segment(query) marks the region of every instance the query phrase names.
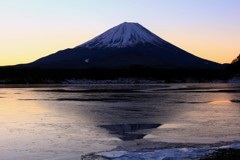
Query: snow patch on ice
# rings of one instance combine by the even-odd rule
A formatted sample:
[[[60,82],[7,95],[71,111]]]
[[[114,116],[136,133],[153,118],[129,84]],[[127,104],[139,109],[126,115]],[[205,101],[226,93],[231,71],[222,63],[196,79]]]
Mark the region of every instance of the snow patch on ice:
[[[240,143],[234,143],[236,144],[232,144],[231,147],[232,148],[236,149],[240,149]]]
[[[115,158],[120,157],[128,153],[126,152],[128,151],[114,151],[110,152],[103,152],[98,154],[98,155],[110,158]]]

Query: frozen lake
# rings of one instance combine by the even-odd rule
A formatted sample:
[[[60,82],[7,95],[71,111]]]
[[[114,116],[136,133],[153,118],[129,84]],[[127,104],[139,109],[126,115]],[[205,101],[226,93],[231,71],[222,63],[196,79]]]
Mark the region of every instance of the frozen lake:
[[[236,142],[240,140],[240,84],[160,84],[158,85],[45,85],[30,85],[26,86],[10,85],[2,85],[0,89],[0,148],[1,152],[0,159],[65,159],[80,159],[82,155],[93,153],[99,153],[104,155],[104,151],[120,151],[115,154],[123,155],[125,151],[129,151],[164,148],[164,149],[184,147],[192,147],[196,144],[206,145],[210,144],[228,142]]]

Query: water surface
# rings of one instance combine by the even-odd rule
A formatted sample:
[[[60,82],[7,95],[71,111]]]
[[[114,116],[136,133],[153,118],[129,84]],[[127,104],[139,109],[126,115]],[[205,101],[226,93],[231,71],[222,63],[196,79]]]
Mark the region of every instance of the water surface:
[[[114,150],[121,150],[128,151],[141,150],[153,148],[169,148],[190,146],[194,144],[210,144],[224,142],[231,142],[240,140],[240,85],[236,84],[162,84],[158,85],[49,85],[21,86],[13,85],[0,87],[0,148],[1,152],[0,159],[78,159],[85,154]]]

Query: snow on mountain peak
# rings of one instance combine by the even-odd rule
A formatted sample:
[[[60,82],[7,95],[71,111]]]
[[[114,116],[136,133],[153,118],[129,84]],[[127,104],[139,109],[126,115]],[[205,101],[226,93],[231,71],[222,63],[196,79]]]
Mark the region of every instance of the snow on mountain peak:
[[[108,30],[102,34],[83,44],[76,47],[96,48],[122,48],[129,47],[141,44],[146,44],[146,43],[159,46],[160,45],[165,41],[159,37],[148,30],[141,25],[137,23],[123,22],[125,23],[123,23]]]

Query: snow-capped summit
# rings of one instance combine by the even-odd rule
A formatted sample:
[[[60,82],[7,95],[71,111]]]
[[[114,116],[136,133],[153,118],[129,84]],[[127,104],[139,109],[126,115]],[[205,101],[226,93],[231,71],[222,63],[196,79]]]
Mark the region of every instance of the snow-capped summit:
[[[130,47],[141,44],[146,44],[146,43],[154,45],[159,46],[165,41],[159,37],[148,30],[141,25],[137,23],[123,22],[125,23],[123,23],[108,30],[102,34],[83,44],[76,47],[96,48],[121,48]]]

